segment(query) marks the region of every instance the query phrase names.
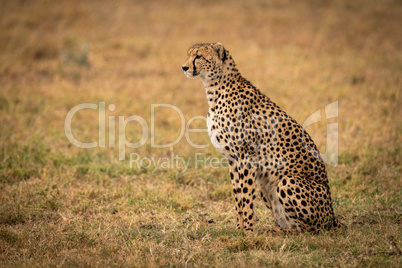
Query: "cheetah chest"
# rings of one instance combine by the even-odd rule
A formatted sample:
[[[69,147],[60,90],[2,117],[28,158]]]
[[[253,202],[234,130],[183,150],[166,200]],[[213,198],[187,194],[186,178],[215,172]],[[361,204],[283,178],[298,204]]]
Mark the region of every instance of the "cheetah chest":
[[[207,121],[207,128],[208,132],[211,142],[215,148],[223,154],[226,158],[230,159],[231,157],[227,150],[229,134],[223,126],[224,126],[226,117],[213,111],[210,109],[208,114]]]

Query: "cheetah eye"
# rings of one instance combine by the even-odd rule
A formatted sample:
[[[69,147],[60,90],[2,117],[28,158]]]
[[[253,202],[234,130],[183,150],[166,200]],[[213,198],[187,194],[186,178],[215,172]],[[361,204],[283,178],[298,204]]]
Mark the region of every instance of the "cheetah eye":
[[[199,55],[197,55],[194,60],[196,60],[202,57]]]

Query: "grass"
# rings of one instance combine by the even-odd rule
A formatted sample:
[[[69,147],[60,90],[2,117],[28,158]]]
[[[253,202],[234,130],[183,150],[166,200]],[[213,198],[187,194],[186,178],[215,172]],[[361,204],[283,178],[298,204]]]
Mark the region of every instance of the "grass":
[[[401,258],[392,242],[401,249],[401,149],[402,135],[401,104],[402,36],[401,1],[376,1],[254,1],[240,2],[138,1],[105,1],[1,1],[0,6],[0,138],[0,266],[64,266],[125,266],[144,267],[167,266],[200,266],[393,267],[400,267]],[[335,211],[348,227],[347,231],[322,232],[316,235],[306,233],[294,235],[271,233],[274,219],[258,199],[256,206],[259,219],[255,233],[249,237],[236,230],[230,181],[226,168],[214,168],[222,157],[210,144],[207,133],[190,133],[173,146],[165,148],[153,148],[150,134],[141,148],[125,150],[125,161],[119,161],[119,116],[140,115],[151,129],[151,104],[172,104],[181,111],[190,128],[206,128],[203,120],[188,121],[195,116],[206,116],[207,108],[204,89],[199,81],[187,79],[180,70],[189,46],[200,41],[212,42],[220,41],[229,49],[243,75],[301,123],[318,110],[335,101],[339,100],[339,116],[310,125],[307,129],[322,152],[326,151],[326,123],[339,123],[339,164],[335,167],[328,166]],[[66,138],[64,124],[67,112],[79,103],[106,104],[106,146],[86,149],[74,147]],[[171,109],[157,108],[155,121],[154,142],[159,144],[173,142],[180,133],[181,124],[179,115]],[[74,115],[72,126],[75,137],[84,142],[98,141],[99,110],[85,109]],[[125,129],[127,141],[140,141],[142,130],[137,122],[131,122]],[[137,153],[149,168],[130,164],[130,153]],[[115,119],[115,148],[109,142],[110,116]],[[195,148],[190,144],[209,144],[208,148]],[[182,160],[189,161],[189,168],[183,168]],[[162,166],[170,161],[176,161],[174,166]],[[156,167],[152,160],[163,159]],[[115,110],[107,108],[109,104],[115,104]]]

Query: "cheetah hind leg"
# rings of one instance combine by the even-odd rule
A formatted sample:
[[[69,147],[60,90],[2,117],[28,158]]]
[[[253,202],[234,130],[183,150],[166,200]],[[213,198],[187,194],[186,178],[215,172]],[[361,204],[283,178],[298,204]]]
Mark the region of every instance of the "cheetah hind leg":
[[[292,225],[289,223],[281,226],[279,223],[289,219],[289,217],[283,216],[283,217],[279,215],[281,214],[283,215],[283,209],[277,207],[280,205],[280,204],[275,191],[269,190],[267,189],[271,189],[270,187],[266,188],[260,183],[260,195],[265,205],[273,214],[276,219],[275,225],[268,228],[269,229],[261,232],[265,233],[274,234],[274,235],[279,234],[295,234],[300,232],[301,230],[296,228],[296,225]],[[275,209],[272,208],[275,207]]]
[[[293,222],[297,229],[301,229],[303,231],[315,232],[323,228],[327,229],[337,226],[338,222],[334,216],[330,194],[328,186],[295,176],[293,177],[284,177],[279,183],[276,191],[282,210],[289,221]]]

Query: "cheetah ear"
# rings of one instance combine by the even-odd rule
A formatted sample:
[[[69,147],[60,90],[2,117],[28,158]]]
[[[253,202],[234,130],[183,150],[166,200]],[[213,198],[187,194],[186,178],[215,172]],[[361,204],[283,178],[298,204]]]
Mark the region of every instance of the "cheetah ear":
[[[226,50],[221,43],[218,42],[214,44],[214,48],[218,54],[218,56],[222,61],[222,63],[223,61],[224,63],[227,58],[227,52]]]

